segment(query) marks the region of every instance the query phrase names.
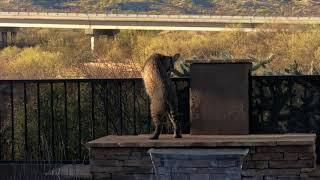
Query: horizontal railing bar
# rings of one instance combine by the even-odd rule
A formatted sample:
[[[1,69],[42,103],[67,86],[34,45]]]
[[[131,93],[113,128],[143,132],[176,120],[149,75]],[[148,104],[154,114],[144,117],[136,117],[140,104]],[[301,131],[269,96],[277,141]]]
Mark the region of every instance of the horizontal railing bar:
[[[102,81],[123,81],[123,82],[135,80],[138,81],[142,81],[142,78],[133,78],[123,79],[112,78],[108,79],[41,79],[35,80],[37,79],[32,79],[10,80],[0,80],[0,83],[6,83],[10,82],[17,83],[54,83],[59,83],[70,82],[68,83],[77,82],[85,82]],[[183,77],[179,78],[171,78],[175,81],[187,81],[190,79],[187,77]]]
[[[4,80],[0,80],[0,83],[5,83],[9,82],[18,83],[25,83],[23,82],[30,83],[49,83],[54,82],[52,83],[77,82],[83,82],[102,81],[130,81],[134,80],[138,81],[142,81],[142,78],[128,78],[124,79],[118,78],[107,78],[105,79],[30,79],[12,80],[8,79]],[[259,76],[255,76],[255,75],[251,77],[254,79],[271,79],[275,78],[280,79],[299,78],[312,78],[310,79],[316,78],[320,78],[320,75],[275,75]],[[188,77],[175,77],[171,79],[175,81],[188,81],[191,79]]]
[[[36,161],[38,160],[22,161],[11,161],[1,160],[0,162],[0,166],[2,164],[89,164],[89,160],[80,161],[78,160],[72,161],[74,160],[66,160],[58,161],[60,160],[54,161],[50,161],[42,160]]]
[[[31,83],[48,83],[55,82],[59,83],[70,82],[84,82],[101,81],[126,81],[139,80],[143,80],[140,78],[134,78],[130,79],[30,79],[12,80],[0,80],[0,84],[2,82],[11,82],[22,83],[26,82]]]
[[[252,76],[252,77],[253,80],[258,79],[277,79],[281,80],[286,79],[316,79],[320,78],[320,75],[272,75],[270,76]]]
[[[21,82],[19,81],[24,82],[31,82],[29,81],[33,82],[34,81],[39,82],[56,81],[60,82],[71,81],[78,81],[76,82],[81,81],[81,82],[92,81],[100,81],[109,80],[126,81],[137,80],[141,80],[141,78],[133,78],[125,79],[109,78],[111,79],[107,78],[109,79],[15,79],[9,80],[11,79],[0,80],[1,81],[14,81]]]

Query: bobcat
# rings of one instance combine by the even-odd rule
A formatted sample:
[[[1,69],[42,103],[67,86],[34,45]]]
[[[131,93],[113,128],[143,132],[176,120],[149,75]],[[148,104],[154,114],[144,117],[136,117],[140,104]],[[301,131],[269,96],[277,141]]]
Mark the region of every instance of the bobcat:
[[[180,125],[176,118],[177,108],[177,97],[175,89],[173,84],[170,78],[170,74],[174,71],[174,64],[176,60],[180,57],[180,53],[173,56],[167,56],[160,54],[154,54],[149,57],[144,66],[142,71],[142,75],[146,91],[150,99],[151,104],[150,105],[151,117],[155,126],[155,130],[153,134],[149,139],[158,139],[162,129],[162,120],[165,118],[169,118],[173,126],[174,130],[174,138],[182,138]]]

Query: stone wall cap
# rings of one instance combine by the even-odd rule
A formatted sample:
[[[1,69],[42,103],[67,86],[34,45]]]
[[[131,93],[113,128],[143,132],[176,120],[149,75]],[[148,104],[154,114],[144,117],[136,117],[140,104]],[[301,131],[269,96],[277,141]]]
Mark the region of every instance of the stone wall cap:
[[[91,141],[86,144],[88,148],[101,147],[134,147],[157,148],[169,147],[172,148],[183,148],[187,147],[200,148],[223,147],[242,147],[259,146],[300,145],[315,145],[316,134],[281,134],[259,135],[183,135],[183,138],[177,139],[173,138],[172,135],[168,135],[162,134],[158,140],[150,140],[147,138],[151,135],[125,136],[107,136]]]
[[[218,59],[212,60],[212,59],[210,60],[188,60],[184,61],[187,63],[196,64],[246,64],[251,65],[252,63],[250,59],[238,59],[224,60]]]

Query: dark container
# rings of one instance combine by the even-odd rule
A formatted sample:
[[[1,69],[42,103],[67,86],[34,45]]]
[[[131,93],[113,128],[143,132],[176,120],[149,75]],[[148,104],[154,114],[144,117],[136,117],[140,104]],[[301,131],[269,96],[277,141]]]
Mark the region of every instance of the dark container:
[[[196,135],[233,135],[249,134],[249,82],[252,64],[247,61],[238,61],[191,61],[190,74],[190,106],[191,134]]]

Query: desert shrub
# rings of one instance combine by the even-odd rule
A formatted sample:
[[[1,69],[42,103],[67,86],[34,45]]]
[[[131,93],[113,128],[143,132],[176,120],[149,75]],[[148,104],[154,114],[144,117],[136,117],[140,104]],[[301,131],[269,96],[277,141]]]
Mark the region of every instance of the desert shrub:
[[[224,60],[233,59],[253,58],[259,62],[272,56],[274,60],[253,72],[258,75],[271,74],[295,74],[297,71],[300,74],[319,74],[320,66],[320,37],[318,36],[320,29],[318,25],[311,27],[301,27],[293,31],[284,30],[248,32],[233,31],[223,32],[197,32],[175,31],[146,31],[124,30],[112,37],[104,36],[100,36],[96,38],[95,50],[93,54],[90,49],[90,37],[85,35],[83,31],[77,30],[60,30],[34,29],[24,30],[18,34],[18,44],[20,48],[11,47],[0,50],[0,59],[2,63],[2,69],[8,66],[5,64],[12,64],[6,69],[12,77],[34,77],[40,75],[40,77],[58,77],[62,78],[67,77],[106,77],[108,73],[101,69],[97,72],[83,68],[85,63],[132,63],[136,64],[141,68],[148,57],[155,52],[167,54],[181,53],[182,57],[181,60],[192,59],[220,59]],[[46,58],[48,55],[52,59],[52,55],[56,56],[56,60],[52,61],[59,68],[53,69],[48,68],[50,63],[45,60],[39,64],[46,62],[47,68],[39,69],[30,67],[28,73],[23,73],[19,70],[14,70],[19,66],[14,64],[18,64],[17,59],[21,62],[24,57],[29,58],[28,63],[33,55],[24,54],[32,48],[26,46],[28,44],[32,46],[36,55],[34,58]],[[291,66],[297,66],[294,71],[289,70]],[[43,53],[39,57],[39,51]],[[57,73],[53,76],[53,72]],[[33,70],[38,72],[33,73]]]
[[[19,54],[21,50],[22,49],[20,49],[16,47],[6,47],[8,48],[4,48],[1,52],[0,50],[0,60],[3,61],[9,60],[17,56],[17,54]]]
[[[23,77],[27,78],[31,77],[38,78],[53,78],[57,77],[60,73],[61,69],[63,68],[62,57],[60,53],[54,53],[46,51],[41,50],[38,46],[34,48],[26,48],[22,50],[19,54],[17,54],[16,58],[8,63],[6,70],[9,74],[17,74],[18,76],[23,78]]]

